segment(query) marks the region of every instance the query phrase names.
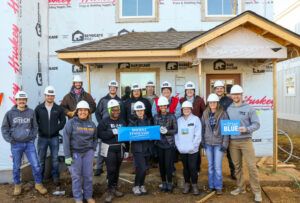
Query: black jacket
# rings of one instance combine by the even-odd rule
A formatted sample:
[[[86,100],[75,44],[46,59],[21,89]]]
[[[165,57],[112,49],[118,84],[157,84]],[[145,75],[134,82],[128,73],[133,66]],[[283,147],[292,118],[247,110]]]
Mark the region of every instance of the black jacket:
[[[134,112],[133,105],[138,101],[140,101],[144,103],[146,109],[145,110],[145,114],[147,117],[148,118],[152,119],[152,114],[151,109],[152,107],[148,99],[141,97],[139,98],[131,98],[127,100],[124,104],[124,109],[125,107],[124,114],[125,112],[124,117],[126,123],[129,124],[129,120],[135,115]]]
[[[42,103],[35,108],[36,118],[38,125],[38,133],[40,137],[49,138],[51,138],[59,135],[59,131],[64,128],[66,121],[66,119],[63,108],[54,103],[52,108],[51,110],[50,121],[48,116],[48,112],[45,106],[45,103]]]
[[[222,97],[221,98],[219,102],[222,107],[223,107],[224,111],[227,111],[227,109],[233,101],[231,98],[225,95]]]
[[[131,142],[131,149],[132,153],[141,153],[150,154],[153,143],[152,141],[135,141]],[[152,119],[148,119],[147,117],[144,117],[144,119],[140,119],[135,116],[129,120],[129,126],[149,126],[153,125],[153,123]]]

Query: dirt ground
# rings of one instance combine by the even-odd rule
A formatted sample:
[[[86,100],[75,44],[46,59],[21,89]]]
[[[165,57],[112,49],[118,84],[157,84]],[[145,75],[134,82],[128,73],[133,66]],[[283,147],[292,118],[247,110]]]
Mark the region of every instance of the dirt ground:
[[[294,148],[293,149],[293,154],[299,157],[300,157],[300,134],[296,135],[289,135],[293,143]],[[283,135],[279,135],[278,140],[278,145],[282,147],[285,150],[289,152],[290,152],[290,147],[291,149],[290,143],[287,137]],[[289,155],[279,149],[277,150],[279,151],[278,156],[279,160],[283,161],[286,160]],[[300,169],[300,160],[293,157],[286,163],[290,163],[295,164],[295,165],[299,171]]]

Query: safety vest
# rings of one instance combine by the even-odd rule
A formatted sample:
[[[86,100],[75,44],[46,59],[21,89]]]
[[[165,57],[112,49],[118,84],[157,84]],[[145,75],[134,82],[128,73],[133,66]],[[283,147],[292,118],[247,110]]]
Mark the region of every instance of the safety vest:
[[[179,100],[179,98],[177,97],[171,97],[171,101],[168,107],[169,113],[174,114],[175,114],[176,108],[178,104]],[[154,98],[154,101],[156,105],[156,109],[159,114],[160,110],[158,104],[158,99],[160,98]]]

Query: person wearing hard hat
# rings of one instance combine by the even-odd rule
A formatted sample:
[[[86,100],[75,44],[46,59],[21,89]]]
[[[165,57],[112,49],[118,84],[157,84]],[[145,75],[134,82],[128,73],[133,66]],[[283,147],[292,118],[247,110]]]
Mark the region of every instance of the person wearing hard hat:
[[[134,186],[132,189],[134,195],[142,195],[147,194],[147,190],[146,190],[144,182],[145,182],[146,172],[148,168],[148,163],[150,158],[152,147],[152,142],[150,141],[132,141],[131,144],[131,150],[133,154],[134,161],[136,168],[136,172]],[[134,104],[134,106],[135,116],[130,119],[128,127],[129,126],[151,126],[153,123],[152,119],[147,117],[145,114],[145,108],[146,110],[144,103],[140,101],[139,101]]]
[[[148,99],[152,107],[154,100],[154,98],[157,98],[157,95],[155,93],[155,85],[153,81],[148,81],[146,85],[146,93],[145,98]]]
[[[222,108],[226,111],[228,107],[232,104],[233,100],[225,94],[225,86],[223,81],[218,80],[214,82],[214,92],[219,98],[219,103]],[[228,163],[230,170],[230,175],[233,180],[236,180],[235,172],[235,168],[232,160],[229,148],[227,148],[227,152],[226,152]]]
[[[174,170],[175,145],[175,141],[174,136],[177,132],[177,123],[175,115],[168,112],[169,101],[166,97],[162,96],[158,99],[157,104],[159,109],[159,113],[154,116],[154,125],[158,125],[162,127],[160,127],[160,140],[156,142],[158,149],[159,167],[161,179],[162,180],[161,191],[166,192],[172,192],[174,187],[172,179],[172,174]]]
[[[172,85],[168,81],[164,81],[161,86],[161,95],[167,98],[169,102],[169,105],[167,106],[167,110],[170,114],[174,114],[176,118],[179,118],[181,115],[181,107],[179,99],[177,96],[172,96]],[[152,106],[152,114],[153,116],[159,113],[160,109],[158,106],[158,99],[160,98],[154,98],[154,102]]]
[[[249,175],[249,180],[252,191],[255,197],[255,202],[261,202],[262,200],[260,183],[259,182],[258,171],[256,165],[255,152],[253,147],[252,138],[252,133],[260,128],[260,122],[255,109],[248,104],[243,100],[243,94],[244,92],[242,87],[238,85],[233,85],[230,92],[233,102],[228,108],[227,112],[231,120],[240,120],[240,128],[239,126],[240,135],[234,136],[230,136],[230,142],[229,147],[233,162],[235,166],[235,173],[237,180],[237,188],[230,193],[233,195],[237,195],[246,192],[244,179],[243,174],[243,160],[245,160]]]
[[[109,117],[108,109],[107,108],[107,104],[109,100],[113,99],[117,100],[120,104],[121,108],[121,114],[123,113],[122,111],[123,103],[120,97],[119,98],[117,94],[118,88],[118,82],[114,80],[113,80],[108,83],[108,90],[109,90],[108,94],[100,99],[97,106],[95,113],[98,123],[100,123],[102,119]],[[96,169],[94,175],[96,176],[100,176],[103,172],[103,166],[104,160],[102,156],[100,155],[101,149],[101,139],[99,143],[98,156],[96,160]]]
[[[181,98],[180,101],[181,104],[186,101],[190,101],[193,105],[192,112],[194,115],[199,117],[200,120],[202,117],[202,115],[205,109],[205,104],[204,100],[200,96],[196,95],[196,87],[194,83],[190,81],[185,84],[185,93],[184,97]],[[197,167],[197,171],[200,172],[201,160],[201,151],[199,150],[198,156]]]
[[[199,152],[199,148],[202,136],[202,128],[200,118],[192,113],[193,105],[190,101],[184,101],[182,104],[182,110],[183,114],[177,121],[178,127],[178,131],[175,137],[175,143],[178,150],[181,156],[182,164],[183,162],[183,167],[184,185],[183,194],[189,194],[192,185],[192,191],[193,195],[199,195],[200,193],[197,183],[198,181],[198,165],[197,167]]]
[[[61,103],[61,105],[63,108],[65,113],[69,119],[74,117],[76,110],[77,103],[83,100],[87,102],[89,104],[90,108],[90,113],[94,113],[96,109],[96,104],[94,100],[90,94],[86,92],[82,86],[83,84],[83,82],[80,76],[81,75],[74,75],[73,80],[73,84],[70,91],[67,95],[65,95]]]
[[[36,137],[38,133],[38,126],[36,121],[36,117],[34,111],[27,106],[27,102],[28,98],[27,93],[23,91],[18,91],[14,97],[16,103],[4,116],[1,128],[2,135],[5,141],[11,144],[11,150],[13,162],[13,174],[14,190],[13,195],[20,195],[22,191],[20,175],[20,169],[22,164],[22,160],[23,154],[25,154],[31,166],[32,170],[33,177],[35,182],[35,188],[38,192],[42,194],[46,194],[47,190],[42,184],[42,178],[41,169],[36,150],[34,142]]]
[[[47,86],[44,91],[45,98],[44,102],[40,104],[35,108],[35,112],[38,125],[38,134],[39,134],[37,147],[38,149],[38,154],[42,173],[42,177],[44,177],[45,165],[45,161],[47,157],[47,153],[48,147],[50,148],[51,160],[51,167],[52,165],[51,174],[54,183],[57,185],[59,184],[59,163],[58,159],[59,143],[59,131],[63,129],[65,125],[66,120],[63,108],[55,103],[54,98],[55,100],[55,90],[53,86]]]
[[[131,98],[127,100],[124,104],[124,118],[127,124],[129,123],[129,119],[133,116],[135,115],[134,108],[133,108],[135,103],[138,101],[140,101],[144,103],[146,110],[145,108],[145,113],[148,118],[152,118],[151,110],[151,106],[150,102],[146,99],[142,97],[142,88],[139,84],[135,83],[131,85]]]
[[[105,198],[105,202],[112,202],[114,197],[122,197],[124,194],[118,190],[118,185],[119,173],[121,165],[123,158],[128,156],[128,150],[124,143],[118,143],[118,128],[127,125],[121,116],[121,110],[120,103],[114,99],[109,100],[107,105],[108,111],[110,116],[105,118],[101,120],[98,126],[98,136],[102,141],[102,153],[104,157],[105,162],[107,171],[107,180],[108,188],[107,193]]]
[[[76,107],[75,115],[72,119],[68,120],[63,132],[63,146],[65,157],[65,163],[68,167],[71,175],[72,181],[72,189],[73,197],[76,203],[83,203],[83,198],[87,200],[88,203],[95,203],[94,199],[92,198],[93,194],[93,184],[92,180],[93,174],[93,163],[94,155],[97,145],[97,131],[96,127],[94,123],[90,118],[91,114],[89,104],[85,101],[79,101]]]
[[[213,93],[208,96],[207,103],[209,104],[203,114],[202,120],[203,132],[203,137],[202,144],[203,144],[208,162],[208,180],[209,190],[212,191],[216,190],[216,195],[221,195],[223,186],[222,165],[223,156],[226,151],[228,147],[229,140],[229,136],[221,136],[220,126],[221,120],[228,120],[228,116],[221,106],[219,102],[219,97]]]

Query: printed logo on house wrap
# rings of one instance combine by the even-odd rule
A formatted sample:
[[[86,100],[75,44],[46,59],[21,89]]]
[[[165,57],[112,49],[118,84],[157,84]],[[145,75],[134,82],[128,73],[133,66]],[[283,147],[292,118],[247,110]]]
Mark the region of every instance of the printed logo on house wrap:
[[[71,8],[71,1],[73,0],[48,0],[48,4],[50,9],[54,9],[67,8]]]
[[[86,34],[79,30],[75,31],[72,35],[72,39],[73,43],[81,42],[85,41],[98,40],[102,38],[103,36],[103,34],[101,33]]]
[[[80,0],[79,3],[79,7],[87,8],[90,7],[104,7],[115,6],[116,2],[116,0]]]

